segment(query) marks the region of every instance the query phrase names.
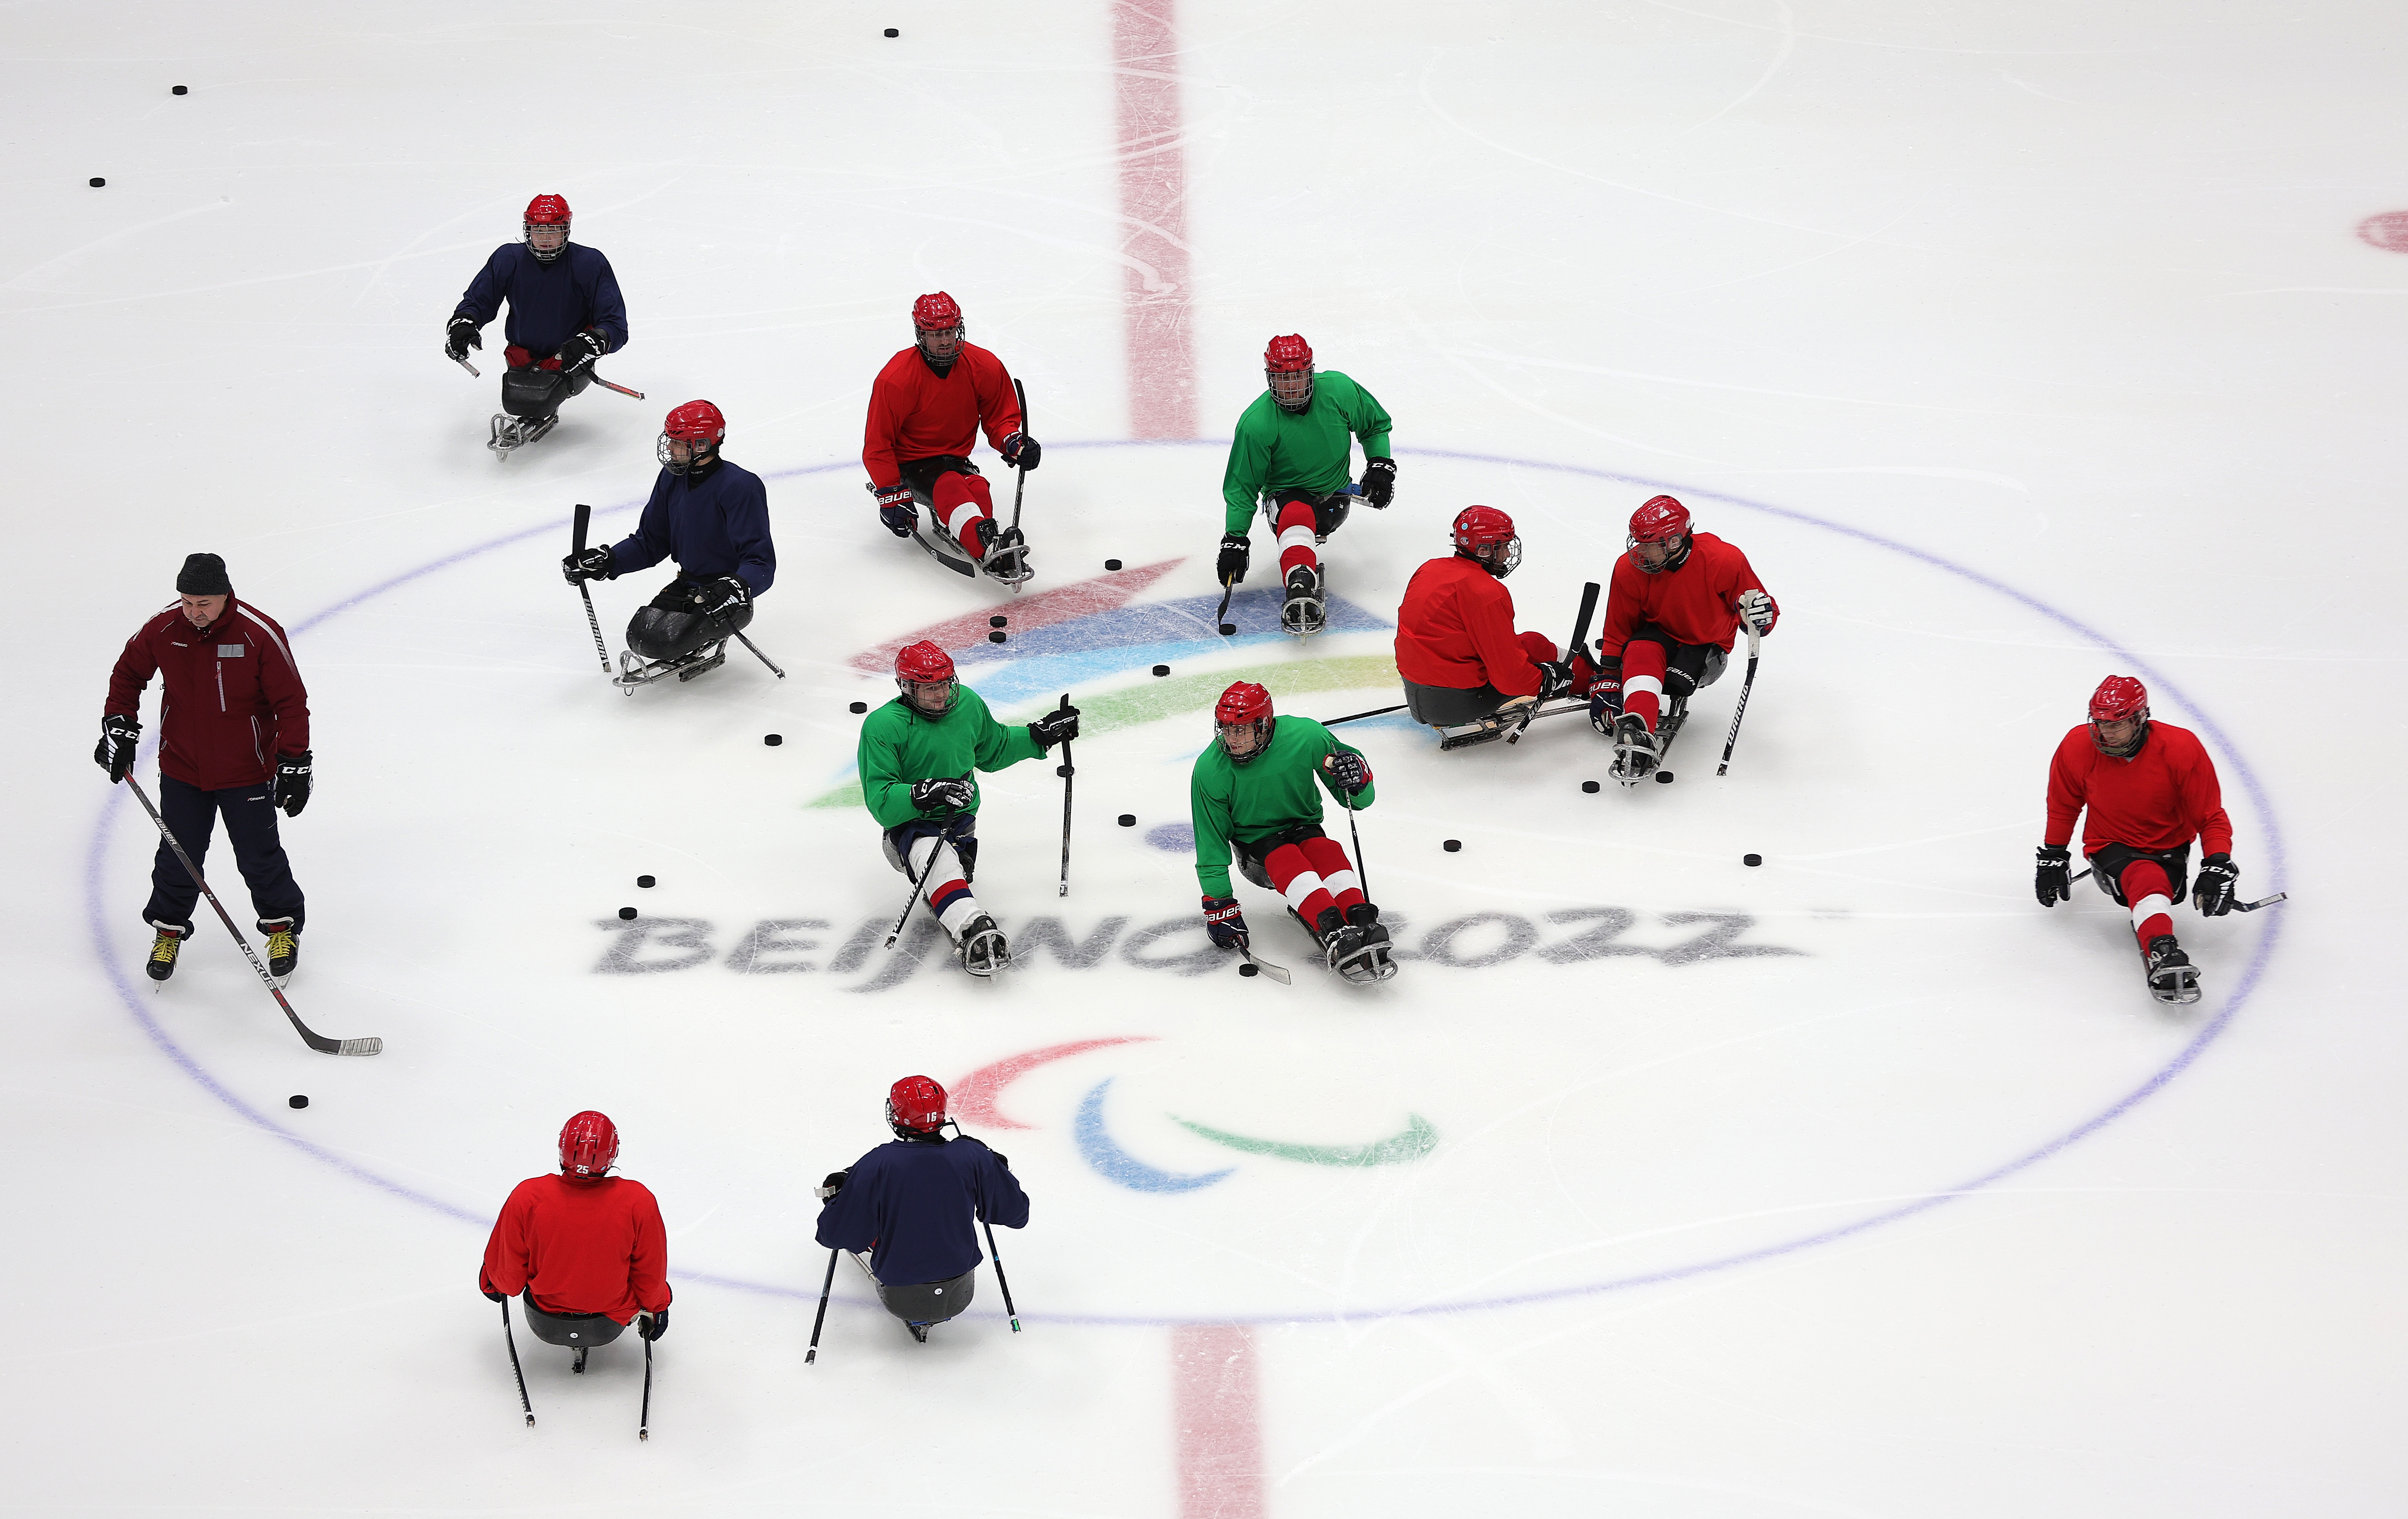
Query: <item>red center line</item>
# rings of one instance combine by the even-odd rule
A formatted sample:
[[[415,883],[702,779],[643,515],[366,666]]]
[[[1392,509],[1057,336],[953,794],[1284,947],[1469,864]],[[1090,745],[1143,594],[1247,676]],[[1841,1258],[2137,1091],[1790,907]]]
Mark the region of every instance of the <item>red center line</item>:
[[[1267,1512],[1259,1419],[1259,1380],[1254,1331],[1247,1326],[1186,1326],[1174,1330],[1172,1345],[1181,1519],[1263,1519]]]
[[[1184,215],[1185,192],[1174,0],[1112,0],[1120,206],[1123,221],[1124,279],[1131,437],[1185,439],[1197,436],[1194,351],[1190,325],[1192,291]]]

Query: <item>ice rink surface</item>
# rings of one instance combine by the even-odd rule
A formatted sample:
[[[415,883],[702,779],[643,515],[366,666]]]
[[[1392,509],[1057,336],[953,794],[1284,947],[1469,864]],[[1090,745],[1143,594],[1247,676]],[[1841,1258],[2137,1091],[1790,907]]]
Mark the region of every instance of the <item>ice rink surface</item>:
[[[0,232],[20,677],[9,771],[6,1417],[8,1512],[1456,1516],[1532,1509],[1664,1518],[2398,1514],[2403,1052],[2385,901],[2399,854],[2398,490],[2408,258],[2372,218],[2408,208],[2402,16],[2380,6],[1411,5],[635,6],[501,9],[20,6],[0,55],[10,214]],[[1748,554],[1782,605],[1728,778],[1713,777],[1739,670],[1698,698],[1665,785],[1621,791],[1577,718],[1459,754],[1396,718],[1351,725],[1379,775],[1362,863],[1407,953],[1384,987],[1338,986],[1269,895],[1240,886],[1260,950],[1297,981],[1240,980],[1197,927],[1184,782],[1220,686],[1242,675],[1322,718],[1396,701],[1390,628],[1405,580],[1474,500],[1521,524],[1520,623],[1561,639],[1640,499],[1669,488]],[[374,1061],[309,1054],[207,913],[171,983],[140,979],[148,824],[88,764],[110,661],[199,549],[292,632],[315,713],[316,798],[283,832],[311,911],[293,1001],[322,1033],[384,1038]],[[2246,897],[2290,890],[2280,910],[2177,924],[2209,994],[2186,1010],[2146,997],[2124,914],[2093,891],[2042,913],[2028,886],[2047,754],[2105,673],[2138,673],[2219,763]],[[1082,705],[1071,892],[1055,896],[1062,784],[1042,762],[987,777],[979,888],[1023,957],[1000,985],[964,978],[923,932],[877,948],[902,898],[853,786],[853,702],[885,700],[890,651],[934,629],[1006,720]],[[788,678],[741,654],[694,684],[610,691],[556,565],[580,500],[606,542],[631,528],[664,410],[704,395],[729,416],[728,457],[767,478],[781,567],[751,632]],[[633,1338],[582,1377],[520,1331],[538,1426],[527,1430],[475,1270],[491,1212],[580,1107],[609,1111],[666,1215],[678,1301],[639,1446]],[[944,1081],[1028,1186],[1034,1222],[1002,1242],[1025,1333],[994,1297],[917,1347],[844,1269],[816,1367],[801,1364],[822,1269],[810,1185],[879,1141],[884,1085],[912,1070]],[[1046,461],[1026,485],[1037,580],[1022,597],[956,579],[877,527],[857,455],[868,380],[939,287],[1025,382]],[[1307,647],[1281,638],[1262,572],[1211,635],[1223,440],[1274,332],[1299,331],[1395,414],[1399,494],[1326,549],[1340,616]],[[538,190],[564,193],[626,290],[633,341],[557,431],[505,463],[483,449],[502,328],[473,383],[437,351],[458,292]],[[666,567],[595,590],[611,643]],[[246,928],[251,917],[222,842],[211,873]],[[1175,102],[1176,129],[1148,136],[1130,101]]]

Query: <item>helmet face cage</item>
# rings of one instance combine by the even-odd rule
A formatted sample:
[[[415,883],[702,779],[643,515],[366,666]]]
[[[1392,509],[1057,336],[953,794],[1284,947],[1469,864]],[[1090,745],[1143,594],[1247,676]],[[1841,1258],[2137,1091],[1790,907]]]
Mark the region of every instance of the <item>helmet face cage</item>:
[[[1309,364],[1299,368],[1290,369],[1265,369],[1267,382],[1275,402],[1283,411],[1300,412],[1309,408],[1314,390],[1314,371]]]
[[[566,221],[557,222],[523,222],[523,238],[539,263],[549,264],[557,260],[565,250],[570,233],[570,224]]]
[[[915,326],[915,340],[924,357],[932,363],[940,365],[949,365],[958,357],[964,336],[965,324],[957,322],[949,326],[932,327]]]
[[[1244,765],[1260,756],[1269,742],[1274,719],[1268,715],[1234,723],[1215,721],[1215,738],[1224,752],[1234,763]]]
[[[1635,566],[1643,573],[1654,574],[1679,568],[1689,554],[1692,541],[1690,533],[1684,531],[1675,538],[1641,540],[1634,535],[1626,537],[1626,548]],[[1641,550],[1658,549],[1664,551],[1652,560]]]
[[[2111,757],[2128,758],[2140,749],[2145,738],[2151,713],[2145,686],[2131,677],[2110,676],[2094,694],[2087,708],[2091,738],[2099,752]],[[2122,737],[2111,742],[2104,730],[2109,723],[2123,730]]]
[[[2150,710],[2144,706],[2136,716],[2123,719],[2095,718],[2088,724],[2092,741],[2100,752],[2110,757],[2129,758],[2140,750],[2145,738],[2150,721]],[[2103,729],[2108,723],[2115,723],[2129,729],[2120,742],[2110,742]]]
[[[705,467],[716,458],[719,446],[717,440],[707,437],[691,437],[664,431],[658,437],[656,453],[659,463],[674,474],[683,475],[697,467]],[[684,457],[679,458],[673,445],[684,446]]]
[[[1505,579],[1517,568],[1522,557],[1522,541],[1517,535],[1506,539],[1491,539],[1459,551],[1465,556],[1480,564],[1498,579]]]
[[[949,676],[939,681],[917,681],[898,676],[896,681],[899,693],[907,705],[925,715],[935,717],[945,715],[953,709],[957,698],[958,676]]]

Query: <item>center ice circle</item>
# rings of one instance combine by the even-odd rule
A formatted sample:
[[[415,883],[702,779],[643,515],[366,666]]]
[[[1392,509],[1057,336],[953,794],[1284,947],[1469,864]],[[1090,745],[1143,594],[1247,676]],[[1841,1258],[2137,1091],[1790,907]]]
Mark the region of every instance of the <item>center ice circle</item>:
[[[1429,1074],[1428,1092],[1416,1095],[1401,1074],[1392,1101],[1371,1101],[1352,1121],[1355,1129],[1321,1138],[1379,1142],[1375,1148],[1401,1143],[1401,1139],[1426,1131],[1435,1136],[1436,1149],[1415,1143],[1383,1152],[1384,1158],[1403,1157],[1411,1165],[1440,1166],[1451,1151],[1478,1154],[1488,1128],[1512,1125],[1516,1115],[1499,1104],[1465,1103],[1431,1125],[1418,1109],[1425,1097],[1445,1098],[1445,1082],[1438,1073],[1453,1065],[1448,1039],[1457,1038],[1463,1025],[1496,1021],[1498,1005],[1484,1000],[1493,994],[1484,990],[1498,976],[1508,976],[1509,1002],[1526,1000],[1513,987],[1535,988],[1526,1005],[1512,1009],[1513,1023],[1494,1033],[1494,1048],[1509,1055],[1516,1070],[1543,1069],[1558,1062],[1608,1014],[1687,1020],[1702,1025],[1733,999],[1779,996],[1797,978],[1853,970],[1838,953],[1824,953],[1825,966],[1807,963],[1817,953],[1810,951],[1806,960],[1785,962],[1782,979],[1743,980],[1747,968],[1716,965],[1692,967],[1680,972],[1687,981],[1664,978],[1639,1003],[1626,1007],[1615,1000],[1633,996],[1627,988],[1633,961],[1612,957],[1632,953],[1624,935],[1631,925],[1612,916],[1632,917],[1629,908],[1608,905],[1628,891],[1610,885],[1598,887],[1595,899],[1600,906],[1585,906],[1588,897],[1564,897],[1560,909],[1552,897],[1529,902],[1507,898],[1467,899],[1443,913],[1425,913],[1412,940],[1420,962],[1408,967],[1408,975],[1453,1000],[1438,1010],[1395,1009],[1393,1036],[1399,1051],[1412,1051],[1412,1059],[1398,1055],[1398,1066]],[[2147,1053],[2105,1101],[2093,1104],[2086,1118],[2024,1132],[2042,1132],[2046,1138],[2004,1146],[2005,1159],[1997,1148],[1941,1181],[1933,1181],[1910,1191],[1890,1187],[1885,1194],[1889,1200],[1837,1211],[1826,1206],[1818,1211],[1764,1209],[1770,1216],[1796,1215],[1813,1220],[1811,1227],[1759,1230],[1752,1223],[1716,1220],[1713,1228],[1698,1230],[1694,1237],[1707,1248],[1645,1261],[1632,1268],[1526,1283],[1510,1277],[1505,1281],[1455,1283],[1459,1290],[1426,1291],[1426,1283],[1399,1279],[1386,1297],[1361,1297],[1352,1291],[1333,1292],[1322,1306],[1273,1312],[1259,1306],[1270,1290],[1255,1290],[1254,1302],[1209,1304],[1210,1311],[1182,1314],[1138,1304],[1139,1311],[1051,1311],[1039,1308],[1024,1316],[1062,1322],[1161,1324],[1191,1320],[1271,1322],[1459,1311],[1596,1294],[1725,1269],[1862,1233],[1925,1211],[1968,1191],[1985,1187],[2025,1168],[2128,1111],[2182,1070],[2225,1030],[2261,979],[2279,927],[2278,915],[2268,914],[2254,925],[2258,936],[2243,967],[2226,973],[2229,989],[2214,1016],[2186,1032],[2177,1046]],[[1771,532],[1777,527],[1842,535],[1903,559],[1920,570],[1986,589],[2016,613],[2077,635],[2093,649],[2112,654],[2118,667],[2141,674],[2157,695],[2161,709],[2182,707],[2229,766],[2229,779],[2236,780],[2250,797],[2264,833],[2264,857],[2279,876],[2282,840],[2254,773],[2216,725],[2195,708],[2163,676],[2094,628],[1977,572],[1909,546],[1847,525],[1768,505],[1601,471],[1491,456],[1405,451],[1431,469],[1464,466],[1652,491],[1670,489],[1699,509],[1711,508],[1718,519],[1750,524],[1732,528],[1744,542],[1746,532]],[[1098,1131],[1127,1121],[1154,1126],[1126,1141],[1130,1149],[1140,1149],[1155,1133],[1178,1139],[1168,1125],[1184,1125],[1191,1131],[1244,1127],[1225,1111],[1188,1111],[1214,1099],[1209,1082],[1182,1089],[1160,1075],[1170,1068],[1152,1067],[1153,1091],[1145,1085],[1148,1068],[1123,1063],[1155,1057],[1139,1055],[1135,1047],[1066,1062],[1053,1088],[1035,1076],[1002,1101],[1003,1121],[1016,1126],[1048,1131],[1026,1139],[1000,1134],[994,1137],[1007,1149],[1059,1142],[1064,1156],[1084,1113]],[[485,1203],[414,1183],[366,1158],[358,1146],[323,1145],[272,1118],[241,1096],[242,1082],[195,1060],[184,1039],[169,1035],[118,966],[119,952],[103,927],[102,853],[118,815],[116,796],[94,835],[91,868],[88,873],[88,904],[93,920],[94,941],[128,1010],[141,1023],[153,1040],[222,1100],[244,1115],[245,1119],[372,1184],[457,1219],[480,1223]],[[882,1006],[872,998],[827,994],[824,979],[831,937],[843,927],[824,903],[804,902],[797,910],[773,910],[766,903],[754,916],[789,926],[778,930],[780,945],[806,945],[806,949],[780,953],[764,952],[749,963],[756,978],[740,984],[745,993],[774,983],[807,1010],[824,1017],[849,1019],[866,1027],[869,1019],[904,1019],[896,1009],[902,1009],[911,1022],[939,1023],[955,1015],[924,982],[890,994],[896,1007],[874,1015],[867,1010]],[[1630,1166],[1628,1191],[1641,1192],[1649,1176],[1645,1147],[1651,1135],[1672,1134],[1690,1118],[1648,1082],[1627,1079],[1619,1072],[1582,1092],[1579,1116],[1605,1131],[1610,1141],[1594,1153],[1604,1163]],[[1096,905],[1091,911],[1131,914],[1125,937],[1118,943],[1144,946],[1128,953],[1127,963],[1170,967],[1141,973],[1147,990],[1175,993],[1184,987],[1209,985],[1226,996],[1228,985],[1248,988],[1248,995],[1262,982],[1189,982],[1178,967],[1190,956],[1168,919],[1180,909],[1177,894],[1156,894],[1164,900]],[[1241,1175],[1283,1177],[1283,1200],[1327,1209],[1333,1217],[1362,1209],[1367,1196],[1384,1199],[1398,1179],[1413,1174],[1401,1166],[1350,1169],[1341,1166],[1317,1171],[1273,1172],[1279,1159],[1243,1162],[1258,1168]],[[1409,811],[1398,814],[1411,785],[1400,786],[1391,810],[1366,816],[1369,866],[1375,884],[1383,875],[1409,884],[1381,894],[1410,905],[1417,898],[1453,890],[1398,841],[1410,834],[1415,821]],[[1296,990],[1277,1016],[1305,1028],[1307,1036],[1323,1041],[1323,1052],[1359,1063],[1365,1059],[1355,1024],[1365,1016],[1336,991],[1308,986],[1309,966],[1299,966]],[[444,571],[468,571],[500,551],[552,538],[563,530],[550,525],[513,535],[437,560],[326,609],[294,626],[295,635],[302,635]],[[687,1273],[722,1285],[791,1297],[812,1297],[816,1284],[805,1282],[799,1261],[740,1258],[731,1267],[715,1255],[711,1273]],[[1137,849],[1159,861],[1165,848],[1184,845],[1182,812],[1165,805],[1140,816],[1141,828],[1127,836]],[[1653,918],[1667,924],[1686,920],[1680,933],[1703,938],[1715,933],[1719,898],[1666,902],[1651,913]],[[1256,1069],[1259,1051],[1236,1035],[1228,1036],[1232,1048],[1222,1053],[1232,1090],[1239,1081],[1277,1086],[1278,1080]],[[1107,1031],[1160,1040],[1148,1051],[1169,1046],[1182,1037],[1192,1045],[1210,1035],[1195,1035],[1192,1025],[1140,1029],[1150,1010],[1142,998],[1129,1005],[1129,1029]],[[947,1025],[942,1032],[957,1038],[963,1046],[996,1051],[995,1040],[1017,1038],[1013,1033],[998,1033],[991,1023]],[[1241,1182],[1146,1200],[1145,1209],[1206,1206],[1205,1198],[1232,1195]],[[1130,1160],[1128,1164],[1168,1176],[1214,1175],[1214,1164],[1193,1154],[1176,1163]],[[1091,942],[1092,922],[1064,920],[1062,943],[1053,953],[1064,964],[1076,964],[1082,944]],[[907,1037],[880,1057],[901,1067],[949,1057],[915,1052]],[[1111,771],[1091,756],[1096,752],[1082,744],[1081,789],[1106,782]],[[1777,1036],[1777,1029],[1740,1029],[1731,1046],[1741,1052],[1771,1047],[1764,1041]],[[1217,446],[1090,444],[1099,450],[1128,449],[1207,454]],[[882,875],[860,874],[848,896],[872,893],[882,901],[892,895]],[[1585,1253],[1606,1254],[1606,1243],[1562,1242],[1551,1254],[1567,1261],[1577,1261]],[[668,974],[646,982],[658,998],[682,1002],[685,994],[672,991],[681,984]],[[423,1058],[454,1063],[480,1058],[471,1048],[435,1048]],[[1685,1046],[1668,1047],[1655,1070],[1679,1070],[1691,1053]],[[1604,1236],[1640,1232],[1636,1225],[1601,1214],[1595,1227]],[[1655,956],[1638,973],[1650,976],[1656,962],[1678,963],[1660,938],[1643,953]],[[1659,795],[1654,787],[1638,800],[1669,809],[1672,797],[1692,792],[1689,786],[1669,788]],[[1154,1214],[1115,1214],[1115,1227],[1154,1228]],[[1532,853],[1562,853],[1570,847],[1563,841],[1529,835]],[[771,479],[796,479],[849,468],[849,465],[828,465],[779,475]],[[617,696],[578,689],[578,709],[605,698],[609,702],[623,701]],[[1460,1046],[1461,1066],[1474,1068],[1489,1057],[1469,1046]],[[1851,1079],[1822,1073],[1799,1080],[1808,1094],[1798,1101],[1810,1101],[1812,1082]],[[995,833],[1009,837],[1010,815],[996,808]],[[1575,1197],[1569,1205],[1573,1211],[1600,1208],[1598,1198]],[[1903,1090],[1894,1095],[1897,1104],[1907,1111],[1919,1099],[1916,1093]],[[1030,1251],[1024,1247],[1015,1257],[1014,1284],[1018,1286]],[[789,754],[805,739],[794,737],[797,724],[783,724],[791,743],[782,752]],[[858,832],[857,808],[851,813],[830,812],[829,819],[840,818]],[[660,1039],[687,1036],[690,1030],[681,1025],[654,1034]],[[681,1147],[656,1140],[652,1154],[672,1154]],[[1771,719],[1760,706],[1751,716],[1751,724],[1769,724]],[[1611,838],[1583,846],[1593,852],[1611,852]],[[1146,675],[1144,662],[1154,657],[1151,651],[1131,668],[1138,679]],[[1785,598],[1811,618],[1809,597]],[[1783,931],[1795,939],[1811,914],[1799,913],[1799,924]],[[1028,899],[1012,904],[1021,914],[1040,910]],[[1059,1194],[1070,1179],[1057,1174],[1047,1182]],[[1879,1008],[1849,1012],[1848,1019],[1882,1015]],[[711,1048],[705,1021],[697,1037],[706,1053]],[[1008,788],[1013,782],[1011,772],[991,779],[999,787]],[[1764,727],[1752,730],[1752,738],[1776,743]],[[337,1104],[322,1104],[329,1123],[338,1122]],[[1743,793],[1719,794],[1736,810]],[[664,918],[676,917],[681,910],[666,904],[658,910]],[[1698,1088],[1673,1088],[1673,1097],[1692,1096]],[[1249,911],[1261,915],[1268,910],[1268,904],[1250,902]],[[1383,1200],[1371,1210],[1375,1214],[1393,1211],[1393,1203]],[[1394,1258],[1398,1251],[1388,1244],[1378,1245],[1383,1258]],[[1863,1187],[1856,1195],[1884,1196],[1882,1187]],[[1346,1154],[1346,1144],[1322,1145],[1330,1154]],[[681,883],[664,868],[663,881],[672,890]],[[1770,831],[1776,820],[1767,818],[1750,824]],[[702,1169],[726,1165],[704,1154]],[[844,1074],[855,1085],[867,1077],[855,1070]],[[1227,1150],[1217,1152],[1224,1162],[1242,1159]],[[1904,1136],[1886,1147],[1921,1139],[1921,1135]],[[732,1068],[724,1080],[740,1085],[741,1076]],[[1519,976],[1557,978],[1523,982],[1509,980]],[[759,972],[797,971],[810,973],[761,977]],[[1469,833],[1459,822],[1451,823],[1449,833]],[[1777,1134],[1759,1137],[1764,1144],[1778,1145]],[[1725,1068],[1744,1067],[1745,1058],[1732,1058]],[[349,1033],[367,1030],[329,1026],[328,1032]],[[1069,1210],[1075,1215],[1091,1202],[1075,1202]],[[896,575],[909,575],[924,567],[896,568]],[[1257,922],[1257,932],[1268,940],[1267,924]],[[1553,751],[1559,756],[1575,752],[1567,746]],[[1239,1016],[1256,1016],[1254,1009],[1240,1009]],[[619,784],[634,784],[633,775],[620,777]],[[1591,796],[1586,805],[1598,808],[1606,803]],[[1720,721],[1714,714],[1703,719],[1709,727]],[[700,922],[700,913],[710,910],[687,907]],[[1870,1154],[1881,1136],[1867,1139]],[[2119,1052],[2105,1052],[2102,1068]],[[1297,996],[1320,999],[1312,1003],[1297,1003]],[[1198,1064],[1210,1064],[1210,1053],[1198,1055]],[[1025,1044],[1046,1042],[1031,1034]],[[1649,932],[1643,922],[1637,930],[1640,938]],[[1016,651],[998,651],[1008,662]],[[407,1047],[405,1041],[394,1041],[396,1053]],[[810,790],[782,781],[789,790]],[[1793,709],[1793,718],[1803,718],[1802,709]],[[1784,1057],[1795,1047],[1778,1046]],[[1524,753],[1542,749],[1536,741]],[[933,1072],[952,1080],[955,1072]],[[760,754],[756,732],[752,753]],[[1420,764],[1424,756],[1398,763]],[[1727,893],[1728,887],[1699,888]],[[1638,916],[1651,916],[1643,904]],[[1768,566],[1768,578],[1782,583]],[[1944,1005],[1936,1015],[1951,1015]],[[1078,445],[1058,445],[1066,452]],[[1526,610],[1525,623],[1537,620]],[[440,1045],[433,1037],[424,1045]]]

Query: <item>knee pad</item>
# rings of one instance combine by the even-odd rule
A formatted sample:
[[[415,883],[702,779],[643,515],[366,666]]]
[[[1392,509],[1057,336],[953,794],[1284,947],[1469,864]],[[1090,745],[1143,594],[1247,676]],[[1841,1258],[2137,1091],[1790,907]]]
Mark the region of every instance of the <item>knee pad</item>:
[[[668,660],[695,652],[713,637],[708,620],[698,615],[649,606],[637,610],[628,625],[626,635],[627,647],[638,656],[650,660]]]
[[[1314,505],[1316,537],[1325,539],[1333,535],[1347,519],[1355,497],[1352,493],[1341,492],[1335,494],[1326,500]]]

